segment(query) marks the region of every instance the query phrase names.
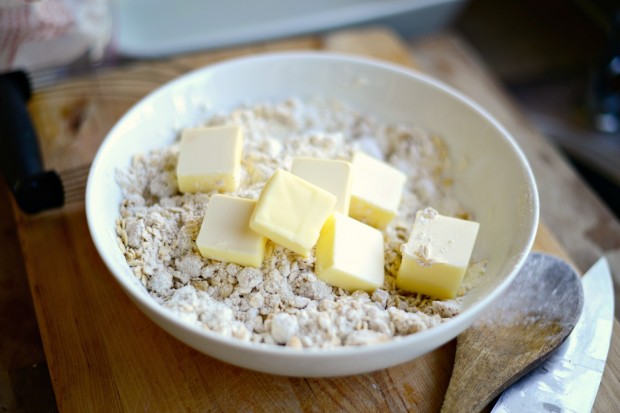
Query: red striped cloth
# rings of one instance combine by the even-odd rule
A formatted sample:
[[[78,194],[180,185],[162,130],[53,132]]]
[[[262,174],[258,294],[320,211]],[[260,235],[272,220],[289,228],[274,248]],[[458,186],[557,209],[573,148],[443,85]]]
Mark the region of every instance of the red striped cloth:
[[[21,45],[27,42],[50,40],[64,35],[74,27],[74,16],[67,4],[62,0],[10,0],[6,2],[0,2],[0,68],[5,69],[10,68]]]

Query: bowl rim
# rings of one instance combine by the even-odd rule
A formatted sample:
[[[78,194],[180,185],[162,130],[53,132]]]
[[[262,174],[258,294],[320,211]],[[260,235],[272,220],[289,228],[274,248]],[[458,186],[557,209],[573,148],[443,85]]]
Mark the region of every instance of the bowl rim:
[[[88,227],[97,251],[111,274],[129,297],[169,323],[173,324],[184,332],[234,348],[238,350],[261,354],[295,358],[316,358],[346,356],[360,356],[397,349],[418,343],[433,343],[435,338],[447,334],[456,324],[464,326],[459,332],[468,327],[482,310],[492,304],[510,285],[523,265],[533,246],[539,221],[539,196],[534,175],[525,155],[511,134],[485,109],[466,95],[443,82],[431,76],[400,65],[368,57],[363,57],[328,51],[272,52],[234,58],[201,67],[190,71],[161,85],[140,99],[117,121],[104,138],[94,158],[87,182],[85,207]],[[265,343],[258,343],[242,340],[204,329],[180,318],[158,303],[150,296],[132,292],[125,275],[116,272],[114,261],[104,247],[104,234],[97,233],[95,224],[96,208],[92,200],[94,191],[92,183],[101,168],[102,160],[109,148],[120,137],[119,130],[143,105],[159,95],[175,89],[179,85],[216,71],[224,71],[227,67],[249,64],[262,61],[286,61],[291,59],[304,60],[328,60],[357,65],[371,66],[409,77],[430,85],[473,109],[495,128],[514,153],[521,166],[529,186],[530,228],[525,247],[516,259],[509,274],[494,290],[474,303],[461,313],[434,327],[404,336],[396,336],[389,341],[356,346],[342,346],[326,348],[295,348]],[[448,341],[442,341],[432,345],[431,349],[439,347]],[[158,324],[149,313],[139,309]]]

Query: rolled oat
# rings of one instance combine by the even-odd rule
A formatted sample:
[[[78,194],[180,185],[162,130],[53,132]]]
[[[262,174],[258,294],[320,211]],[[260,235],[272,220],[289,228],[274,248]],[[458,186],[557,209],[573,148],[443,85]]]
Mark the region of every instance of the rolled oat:
[[[315,99],[311,100],[290,99],[283,102],[245,107],[209,119],[205,125],[237,124],[243,127],[245,136],[240,189],[232,194],[256,200],[266,181],[277,168],[290,169],[292,158],[298,156],[350,160],[355,149],[379,155],[408,176],[398,215],[384,231],[385,267],[385,284],[370,295],[361,291],[351,293],[328,285],[317,279],[314,271],[314,255],[304,258],[268,241],[263,265],[259,270],[202,258],[194,243],[211,194],[180,194],[176,185],[175,168],[178,152],[178,145],[134,157],[130,168],[117,172],[117,179],[124,193],[117,228],[119,245],[133,272],[155,300],[181,318],[202,328],[245,341],[283,345],[297,348],[310,347],[321,348],[363,345],[391,340],[435,326],[459,313],[462,299],[439,301],[417,294],[404,293],[395,289],[395,278],[400,262],[400,247],[408,238],[416,211],[430,205],[445,215],[469,216],[451,194],[452,175],[447,151],[441,139],[419,128],[406,125],[389,125],[363,115],[339,102]],[[484,273],[484,262],[471,264],[466,277],[473,279]]]

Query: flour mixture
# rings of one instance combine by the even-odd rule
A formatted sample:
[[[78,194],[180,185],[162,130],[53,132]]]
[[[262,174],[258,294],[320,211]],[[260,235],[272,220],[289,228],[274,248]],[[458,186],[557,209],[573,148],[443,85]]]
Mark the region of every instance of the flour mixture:
[[[279,168],[290,170],[292,158],[298,156],[350,160],[354,150],[360,150],[380,158],[408,174],[398,215],[384,231],[385,267],[385,284],[371,294],[360,291],[349,293],[318,280],[314,272],[314,255],[304,258],[268,241],[263,266],[257,269],[206,259],[201,256],[194,244],[211,194],[178,194],[175,171],[178,154],[178,145],[134,157],[131,167],[118,173],[117,178],[125,197],[117,224],[119,244],[133,272],[155,300],[178,316],[205,329],[246,341],[290,346],[324,348],[382,342],[430,328],[459,313],[462,299],[438,301],[421,295],[397,291],[393,285],[400,262],[400,247],[407,239],[417,211],[430,205],[444,215],[463,217],[469,216],[451,194],[452,172],[446,148],[440,138],[411,125],[385,124],[335,101],[291,99],[283,102],[245,107],[208,119],[204,125],[238,124],[244,128],[244,150],[242,160],[242,182],[239,190],[231,195],[256,199],[268,178]],[[484,272],[484,262],[470,264],[460,294],[464,293],[466,286]]]

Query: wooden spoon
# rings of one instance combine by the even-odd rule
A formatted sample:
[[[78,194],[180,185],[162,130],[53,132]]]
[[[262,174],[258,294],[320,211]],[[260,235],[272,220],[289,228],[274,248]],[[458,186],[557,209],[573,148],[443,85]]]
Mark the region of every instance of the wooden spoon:
[[[542,363],[565,339],[572,330],[580,315],[583,305],[583,292],[580,278],[571,266],[558,258],[538,253],[532,253],[507,291],[486,314],[458,337],[454,367],[441,412],[479,412],[504,390],[524,375]]]

